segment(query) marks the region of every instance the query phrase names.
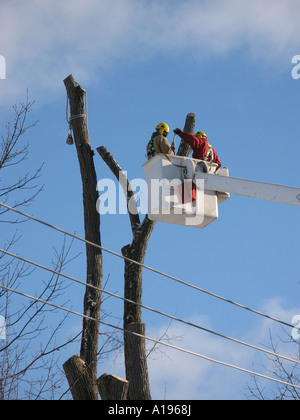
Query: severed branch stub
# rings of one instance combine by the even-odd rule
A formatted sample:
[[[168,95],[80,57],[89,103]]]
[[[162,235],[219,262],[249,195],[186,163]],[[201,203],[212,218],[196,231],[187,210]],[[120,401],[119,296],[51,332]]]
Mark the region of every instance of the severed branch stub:
[[[185,125],[183,131],[190,134],[194,134],[195,126],[195,119],[196,117],[194,113],[189,113],[186,117]],[[190,154],[192,150],[189,144],[187,143],[183,140],[182,139],[177,152],[177,156],[182,156],[186,157]]]
[[[69,385],[74,400],[84,401],[87,400],[98,400],[97,389],[91,385],[93,380],[90,371],[87,367],[85,362],[76,354],[66,361],[63,366]]]
[[[129,382],[126,380],[114,375],[103,374],[97,381],[98,388],[100,396],[102,400],[127,400],[127,396],[129,387]]]

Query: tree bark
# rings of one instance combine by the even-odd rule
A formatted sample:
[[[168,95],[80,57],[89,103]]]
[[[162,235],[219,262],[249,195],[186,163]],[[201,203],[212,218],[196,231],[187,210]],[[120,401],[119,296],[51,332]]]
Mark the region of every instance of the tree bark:
[[[78,400],[82,401],[89,400],[98,400],[97,389],[90,386],[92,380],[90,372],[90,369],[88,369],[86,363],[77,355],[72,356],[68,361],[64,363],[63,367],[69,384],[70,390],[72,394],[74,400]]]
[[[91,148],[85,115],[84,102],[86,92],[82,87],[75,82],[74,78],[70,74],[64,81],[70,105],[71,121],[80,169],[82,182],[84,217],[85,239],[98,245],[101,245],[100,232],[100,216],[97,210],[96,205],[99,196],[97,190],[97,180],[93,157],[94,153]],[[90,376],[92,380],[91,386],[94,388],[93,392],[95,395],[97,388],[96,380],[97,378],[97,354],[98,350],[101,292],[93,288],[87,287],[84,299],[84,314],[98,321],[95,321],[84,318],[81,344],[80,357],[85,361],[86,365],[90,371]],[[102,262],[102,253],[100,249],[87,244],[86,246],[87,278],[86,282],[100,289],[102,288],[103,271]]]
[[[127,358],[126,367],[127,379],[130,385],[128,399],[145,400],[151,400],[151,395],[150,390],[146,351],[145,339],[138,335],[145,335],[145,324],[140,322],[141,323],[132,323],[127,325],[127,332],[125,332],[125,345],[127,348],[127,355],[130,354],[131,356]],[[133,333],[139,334],[137,335],[131,333]]]
[[[193,113],[189,113],[186,118],[185,125],[183,131],[190,134],[194,134],[195,124],[195,114]],[[181,140],[180,146],[179,146],[177,154],[179,156],[183,156],[187,157],[191,152],[192,150],[189,144],[187,143],[183,140]]]
[[[147,367],[145,346],[142,338],[135,336],[135,342],[139,349],[138,356],[132,352],[132,341],[129,333],[124,333],[124,351],[126,378],[129,382],[128,400],[147,400],[151,399],[148,371]],[[145,331],[145,326],[142,322],[141,309],[140,305],[142,302],[142,267],[126,260],[125,259],[124,279],[124,297],[137,303],[124,302],[124,319],[123,323],[124,329],[130,331],[132,324],[136,325],[135,329]],[[129,210],[129,214],[133,236],[132,243],[122,248],[122,254],[127,257],[141,263],[145,262],[144,261],[149,240],[156,222],[154,222],[145,217],[141,224],[139,214],[132,214]],[[127,203],[134,201],[134,195],[129,180],[124,178],[124,173],[119,165],[105,147],[100,147],[97,150],[123,187]],[[137,387],[135,384],[137,380],[143,386]],[[133,379],[138,375],[140,379]]]
[[[126,331],[124,334],[124,350],[126,377],[129,382],[128,400],[150,400],[151,398],[148,372],[146,358],[145,340],[138,336],[134,336]],[[124,329],[129,331],[138,332],[145,336],[145,326],[142,322],[141,306],[142,302],[142,281],[143,267],[126,260],[125,260],[124,283],[124,297],[138,304],[134,304],[124,300],[124,317],[123,321]],[[139,234],[134,236],[132,243],[122,248],[122,254],[127,257],[133,260],[143,264],[149,240],[156,222],[150,221],[146,215]],[[136,351],[132,351],[135,346]]]
[[[97,381],[99,393],[102,400],[126,400],[128,391],[129,385],[128,381],[118,377],[114,375],[103,374]]]

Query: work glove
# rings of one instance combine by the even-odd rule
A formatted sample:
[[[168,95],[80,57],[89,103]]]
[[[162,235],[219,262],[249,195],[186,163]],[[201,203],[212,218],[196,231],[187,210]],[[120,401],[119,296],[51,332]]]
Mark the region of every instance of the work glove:
[[[178,128],[174,129],[173,132],[177,135],[179,135],[182,131]]]

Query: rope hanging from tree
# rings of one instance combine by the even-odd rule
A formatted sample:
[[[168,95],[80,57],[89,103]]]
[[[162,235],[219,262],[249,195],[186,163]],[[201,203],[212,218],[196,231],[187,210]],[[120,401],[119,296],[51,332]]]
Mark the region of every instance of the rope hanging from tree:
[[[66,142],[69,145],[73,145],[74,142],[72,134],[72,121],[78,118],[86,118],[86,125],[87,123],[87,94],[86,90],[81,87],[84,91],[85,99],[85,107],[86,113],[80,114],[75,115],[68,118],[68,105],[69,103],[68,98],[67,96],[66,107],[66,119],[68,123],[69,126],[67,139]]]

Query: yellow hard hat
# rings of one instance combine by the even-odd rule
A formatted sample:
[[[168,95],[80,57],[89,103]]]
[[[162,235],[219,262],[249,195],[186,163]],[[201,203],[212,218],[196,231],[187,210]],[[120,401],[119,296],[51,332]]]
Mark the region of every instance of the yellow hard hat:
[[[196,133],[195,132],[195,136],[198,138],[202,138],[203,137],[207,138],[207,136],[204,132],[200,131]]]
[[[159,131],[160,134],[163,134],[164,132],[169,133],[170,130],[168,125],[165,123],[160,123],[156,126],[156,130]]]

